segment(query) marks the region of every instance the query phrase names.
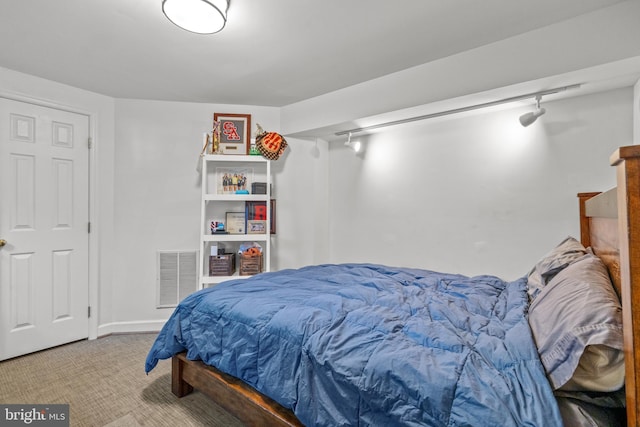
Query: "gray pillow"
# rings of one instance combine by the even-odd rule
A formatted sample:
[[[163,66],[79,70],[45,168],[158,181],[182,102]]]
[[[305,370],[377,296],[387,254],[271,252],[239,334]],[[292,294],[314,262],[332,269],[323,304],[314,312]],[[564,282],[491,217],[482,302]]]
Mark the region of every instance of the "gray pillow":
[[[625,390],[622,389],[616,392],[608,393],[572,392],[558,391],[554,392],[563,420],[565,426],[576,427],[586,426],[591,427],[603,426],[612,427],[624,427],[627,425],[625,421]]]
[[[574,238],[569,236],[560,243],[540,260],[536,264],[529,273],[527,278],[528,290],[530,300],[535,299],[540,292],[555,275],[570,264],[587,253],[586,248]]]
[[[612,364],[620,362],[623,346],[622,321],[622,311],[620,303],[612,285],[606,268],[600,259],[588,253],[558,273],[540,292],[529,308],[529,322],[541,359],[553,388],[558,389],[569,383],[572,390],[584,389],[603,391],[603,388],[614,389],[623,386],[624,374],[617,374],[618,381],[612,381],[612,371],[601,366],[593,367],[586,355],[583,362],[582,357],[588,347],[613,349],[608,355]],[[578,366],[582,361],[579,381],[571,381]],[[591,370],[588,381],[584,381],[585,373]]]

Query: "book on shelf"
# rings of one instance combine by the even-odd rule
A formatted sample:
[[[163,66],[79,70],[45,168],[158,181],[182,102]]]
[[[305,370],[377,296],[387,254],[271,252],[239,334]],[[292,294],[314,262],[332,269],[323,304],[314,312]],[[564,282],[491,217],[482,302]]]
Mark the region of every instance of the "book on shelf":
[[[245,204],[245,214],[247,225],[249,224],[249,221],[267,221],[267,206],[266,201],[246,201]],[[271,234],[276,234],[276,203],[275,199],[271,199],[270,203],[271,227]],[[248,226],[244,229],[249,229]]]

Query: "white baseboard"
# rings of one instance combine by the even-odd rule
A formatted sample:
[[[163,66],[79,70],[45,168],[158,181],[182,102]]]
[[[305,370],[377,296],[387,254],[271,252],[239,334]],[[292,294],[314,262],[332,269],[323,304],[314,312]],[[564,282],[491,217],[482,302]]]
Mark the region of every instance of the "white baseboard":
[[[157,320],[155,321],[138,321],[116,322],[109,323],[100,325],[98,328],[98,337],[99,337],[111,334],[124,333],[140,333],[149,332],[156,333],[160,331],[162,327],[166,322],[166,320]]]

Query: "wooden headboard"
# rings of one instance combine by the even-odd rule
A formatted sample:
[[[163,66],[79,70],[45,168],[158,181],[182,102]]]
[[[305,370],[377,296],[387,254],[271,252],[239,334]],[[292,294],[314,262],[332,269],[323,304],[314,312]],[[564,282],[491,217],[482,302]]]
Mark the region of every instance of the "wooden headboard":
[[[604,193],[579,193],[580,208],[581,241],[584,246],[590,246],[596,255],[600,257],[607,266],[610,276],[622,301],[624,337],[627,426],[640,427],[640,409],[637,405],[640,401],[640,332],[640,146],[620,147],[610,158],[611,165],[616,167],[617,187]]]

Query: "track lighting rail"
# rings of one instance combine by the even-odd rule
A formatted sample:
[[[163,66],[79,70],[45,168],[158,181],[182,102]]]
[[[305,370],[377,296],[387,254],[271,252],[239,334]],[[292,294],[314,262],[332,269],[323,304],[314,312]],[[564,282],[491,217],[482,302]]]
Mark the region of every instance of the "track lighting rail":
[[[569,90],[581,88],[581,84],[574,84],[572,85],[564,86],[551,89],[506,98],[494,101],[487,102],[449,110],[402,119],[381,123],[373,125],[336,132],[335,135],[340,136],[368,131],[422,120],[456,114],[474,110],[518,101],[531,98],[536,98]]]

